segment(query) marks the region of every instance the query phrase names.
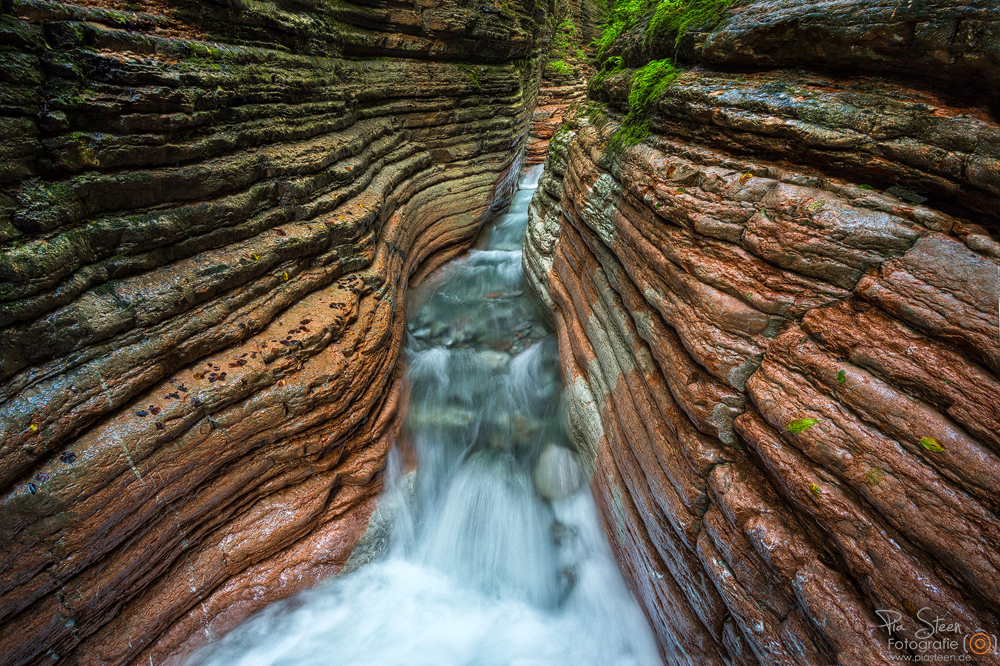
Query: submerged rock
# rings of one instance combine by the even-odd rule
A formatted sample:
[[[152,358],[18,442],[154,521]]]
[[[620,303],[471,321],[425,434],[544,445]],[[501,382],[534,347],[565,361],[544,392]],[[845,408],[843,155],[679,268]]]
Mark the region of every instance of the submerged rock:
[[[565,498],[578,489],[584,480],[584,475],[573,451],[565,447],[554,444],[550,444],[545,447],[540,455],[533,472],[533,478],[536,490],[543,497],[553,500]]]

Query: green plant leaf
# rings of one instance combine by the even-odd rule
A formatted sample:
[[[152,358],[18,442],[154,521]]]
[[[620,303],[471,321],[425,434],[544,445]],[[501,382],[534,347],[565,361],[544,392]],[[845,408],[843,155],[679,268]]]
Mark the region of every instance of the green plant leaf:
[[[859,184],[860,189],[868,190],[872,190],[876,189],[873,186],[865,184],[861,184],[860,186]]]
[[[935,439],[930,437],[922,437],[919,441],[922,447],[929,451],[934,452],[941,452],[945,450],[943,446]]]
[[[844,370],[840,370],[837,376],[838,382],[841,383],[845,383],[846,379],[846,373]]]
[[[800,433],[810,428],[821,421],[820,419],[814,419],[806,418],[804,419],[797,419],[790,422],[787,427],[787,431],[794,433]]]

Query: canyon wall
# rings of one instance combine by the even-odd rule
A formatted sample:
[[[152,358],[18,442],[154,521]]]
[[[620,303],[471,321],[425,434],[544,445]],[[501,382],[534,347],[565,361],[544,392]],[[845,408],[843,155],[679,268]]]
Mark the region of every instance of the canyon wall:
[[[899,613],[894,638],[913,641],[938,616],[954,626],[936,634],[961,647],[927,647],[922,654],[969,655],[976,664],[1000,664],[995,648],[980,655],[966,650],[971,633],[1000,634],[1000,327],[1000,128],[996,94],[1000,87],[1000,9],[988,2],[808,0],[792,3],[749,1],[730,8],[716,28],[645,39],[642,26],[620,38],[609,54],[623,59],[592,87],[589,112],[563,124],[550,143],[546,168],[531,206],[524,262],[530,281],[555,314],[574,436],[594,469],[593,483],[619,560],[653,624],[667,665],[885,664],[922,650],[890,646],[878,609]],[[687,69],[659,98],[650,118],[651,134],[637,145],[613,151],[635,68],[664,56],[676,57]]]
[[[399,421],[398,357],[403,329],[403,296],[407,281],[463,248],[486,220],[505,208],[518,176],[552,22],[549,3],[442,0],[395,2],[121,0],[2,0],[0,9],[0,491],[0,664],[170,664],[259,608],[339,571],[367,523]]]
[[[566,67],[553,68],[550,64],[545,66],[537,97],[537,102],[533,112],[529,140],[527,147],[525,163],[529,165],[541,164],[545,162],[549,142],[563,122],[568,114],[586,100],[586,82],[589,76],[589,68],[585,62],[573,58],[556,62],[565,63]]]
[[[593,56],[591,44],[598,35],[597,25],[601,19],[601,13],[594,0],[568,0],[557,4],[553,22],[554,28],[550,46],[545,55],[545,65],[533,115],[529,142],[526,157],[526,165],[542,164],[545,160],[548,143],[569,112],[585,101],[587,81],[592,73],[590,62]]]

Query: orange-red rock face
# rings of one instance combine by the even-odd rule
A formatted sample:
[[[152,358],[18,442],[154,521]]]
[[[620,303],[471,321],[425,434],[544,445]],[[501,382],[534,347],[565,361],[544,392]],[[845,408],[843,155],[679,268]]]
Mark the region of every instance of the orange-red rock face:
[[[532,207],[524,258],[530,280],[555,313],[575,435],[594,461],[594,483],[620,563],[643,601],[668,664],[887,664],[905,651],[891,648],[876,609],[902,613],[896,636],[913,640],[924,627],[914,617],[950,617],[967,634],[1000,630],[1000,379],[1000,251],[994,202],[1000,191],[993,167],[1000,156],[1000,124],[991,114],[888,79],[845,80],[801,72],[729,74],[702,69],[687,73],[660,100],[649,139],[615,157],[604,153],[616,124],[596,125],[582,119],[555,136]],[[869,185],[899,185],[930,197],[920,206]],[[611,106],[625,107],[627,84],[611,80],[603,93]],[[973,664],[999,664],[1000,654],[972,655]],[[966,155],[958,136],[978,151]]]
[[[339,571],[368,522],[386,454],[397,432],[398,366],[406,282],[427,261],[469,243],[483,221],[502,209],[517,177],[541,68],[531,60],[546,43],[546,11],[530,3],[507,3],[502,10],[457,9],[455,4],[300,7],[293,2],[234,8],[210,2],[6,2],[1,31],[0,299],[0,663],[170,663],[257,609]]]
[[[586,83],[589,67],[584,63],[572,60],[558,62],[566,64],[570,69],[554,70],[549,66],[544,69],[532,118],[530,137],[528,142],[525,162],[529,165],[544,163],[549,142],[573,107],[585,101],[586,97]]]

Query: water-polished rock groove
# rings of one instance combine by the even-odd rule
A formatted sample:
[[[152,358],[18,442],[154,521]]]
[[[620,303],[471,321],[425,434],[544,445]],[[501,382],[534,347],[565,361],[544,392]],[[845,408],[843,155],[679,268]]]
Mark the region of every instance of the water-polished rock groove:
[[[508,212],[484,230],[476,247],[432,276],[412,295],[406,355],[410,399],[407,423],[417,467],[405,475],[395,456],[390,486],[381,506],[393,507],[387,554],[311,591],[272,606],[196,656],[189,666],[218,666],[238,664],[377,664],[387,666],[539,663],[548,665],[655,666],[660,659],[645,617],[624,584],[604,535],[579,459],[563,429],[558,350],[545,313],[526,290],[520,255],[528,208],[541,166],[527,172]]]

